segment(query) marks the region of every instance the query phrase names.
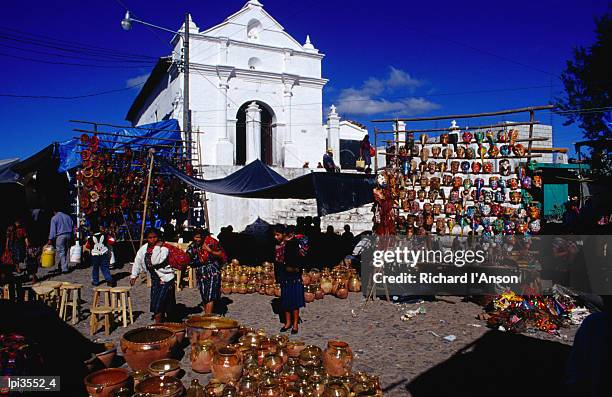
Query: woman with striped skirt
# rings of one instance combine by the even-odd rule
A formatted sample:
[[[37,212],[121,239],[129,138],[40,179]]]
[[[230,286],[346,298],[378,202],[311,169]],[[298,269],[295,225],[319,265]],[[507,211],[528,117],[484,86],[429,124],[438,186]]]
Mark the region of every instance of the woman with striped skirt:
[[[221,297],[221,267],[225,259],[225,254],[218,241],[212,237],[207,229],[203,230],[199,229],[194,232],[193,241],[186,251],[191,257],[191,266],[195,268],[198,289],[201,295],[204,312],[208,314],[213,312],[214,304]]]
[[[291,330],[291,334],[297,334],[299,321],[299,308],[305,307],[304,292],[304,287],[301,276],[302,274],[303,258],[300,254],[299,242],[294,237],[294,227],[288,226],[277,225],[274,231],[274,235],[277,242],[275,254],[275,266],[277,270],[281,291],[281,305],[284,312],[284,316],[285,322],[280,331],[285,332]]]

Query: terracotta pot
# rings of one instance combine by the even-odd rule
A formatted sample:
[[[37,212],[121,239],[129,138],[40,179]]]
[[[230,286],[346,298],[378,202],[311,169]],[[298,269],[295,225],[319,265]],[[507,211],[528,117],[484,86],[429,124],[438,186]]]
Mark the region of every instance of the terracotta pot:
[[[266,295],[270,296],[274,296],[275,294],[275,286],[273,284],[270,284],[266,285]]]
[[[182,323],[176,323],[168,322],[166,323],[152,324],[146,327],[151,328],[162,328],[167,329],[174,332],[177,340],[177,344],[181,344],[184,339],[186,331],[186,326]]]
[[[315,299],[319,300],[324,298],[325,293],[319,284],[317,284],[317,287],[315,291]]]
[[[349,292],[344,283],[340,283],[339,282],[338,287],[335,293],[335,296],[340,299],[346,299],[348,296],[348,292]]]
[[[266,356],[263,361],[263,366],[269,371],[275,374],[280,373],[283,367],[284,363],[283,358],[279,354],[273,353]]]
[[[207,396],[213,397],[213,396],[217,397],[221,397],[223,395],[224,385],[223,383],[216,379],[211,379],[205,387],[206,395]]]
[[[215,347],[213,342],[209,340],[201,340],[197,341],[191,345],[191,349],[190,358],[191,362],[192,370],[199,373],[207,373],[211,372],[211,366],[215,351]]]
[[[228,282],[224,282],[221,287],[222,293],[225,295],[231,294],[232,290],[231,284]]]
[[[320,280],[321,276],[321,272],[317,269],[311,269],[309,273],[311,281],[311,283],[318,283]]]
[[[239,326],[238,321],[223,317],[191,316],[185,322],[187,332],[187,336],[191,344],[193,344],[197,341],[210,339],[214,343],[216,347],[221,347],[233,343],[238,334]]]
[[[361,289],[361,281],[358,276],[354,275],[349,279],[348,283],[348,287],[349,291],[354,292],[359,292]]]
[[[290,340],[287,344],[287,345],[286,349],[289,356],[290,357],[299,357],[301,351],[305,349],[306,347],[305,342],[298,340]]]
[[[258,288],[258,293],[262,295],[265,295],[266,293],[266,285],[264,284],[260,284]]]
[[[239,338],[239,343],[243,344],[243,345],[252,347],[254,348],[258,346],[261,341],[261,339],[259,335],[258,335],[254,332],[249,332]]]
[[[183,385],[180,380],[170,376],[158,377],[160,376],[154,376],[144,380],[137,385],[133,390],[137,393],[149,393],[146,395],[153,397],[178,397],[183,395],[184,389]]]
[[[239,282],[243,284],[246,284],[248,281],[248,274],[246,272],[242,272],[239,277]]]
[[[326,371],[330,376],[345,376],[351,374],[352,365],[354,356],[352,351],[347,343],[342,341],[329,341],[328,346],[323,353],[323,364]]]
[[[258,387],[258,382],[256,378],[252,376],[242,376],[239,386],[239,394],[242,396],[255,395],[257,391]]]
[[[304,299],[306,303],[310,303],[314,301],[315,299],[315,293],[311,292],[310,291],[306,289],[304,293]]]
[[[239,284],[234,282],[234,283],[231,284],[231,292],[234,293],[238,293],[239,289]]]
[[[349,393],[345,386],[340,382],[336,381],[332,381],[334,382],[330,382],[326,385],[325,390],[323,394],[324,397],[348,397]]]
[[[133,379],[134,386],[138,385],[139,383],[148,378],[152,376],[148,370],[149,369],[144,369],[146,370],[140,370],[134,371],[130,374]]]
[[[105,351],[96,354],[96,356],[104,365],[107,369],[109,367],[112,361],[116,355],[117,349],[115,343],[111,342],[105,342],[104,345],[105,347]]]
[[[247,290],[246,284],[239,284],[238,287],[238,291],[236,291],[240,294],[246,294]]]
[[[303,273],[302,275],[302,279],[304,286],[308,286],[311,282],[311,278],[309,273]]]
[[[276,297],[280,297],[281,295],[281,291],[280,284],[275,284],[274,287],[274,296]]]
[[[319,397],[323,395],[327,382],[325,377],[321,375],[315,374],[316,375],[311,375],[308,379],[308,380],[312,387],[312,391],[315,397]]]
[[[120,368],[108,368],[92,373],[85,377],[84,381],[86,389],[90,396],[95,397],[108,397],[113,396],[114,392],[122,388],[128,383],[129,377],[129,373],[126,369]]]
[[[331,294],[333,285],[332,280],[328,277],[322,277],[320,283],[321,288],[325,294]]]
[[[321,363],[322,350],[318,347],[313,345],[309,345],[304,348],[299,354],[299,363],[301,366],[312,367],[318,367]]]
[[[162,328],[148,328],[139,328],[126,332],[122,337],[120,343],[124,358],[129,366],[134,370],[147,369],[149,365],[154,361],[169,357],[176,342],[176,336],[174,332],[168,329]]]
[[[231,381],[235,382],[239,380],[242,373],[243,364],[235,349],[231,348],[219,348],[215,354],[212,364],[212,373],[214,378],[217,379],[223,383],[226,383]]]
[[[180,361],[173,359],[164,359],[155,361],[149,365],[148,369],[151,374],[155,376],[167,376],[176,377],[180,370]]]
[[[279,383],[274,381],[270,382],[264,382],[260,383],[258,390],[258,397],[282,397],[282,389]]]

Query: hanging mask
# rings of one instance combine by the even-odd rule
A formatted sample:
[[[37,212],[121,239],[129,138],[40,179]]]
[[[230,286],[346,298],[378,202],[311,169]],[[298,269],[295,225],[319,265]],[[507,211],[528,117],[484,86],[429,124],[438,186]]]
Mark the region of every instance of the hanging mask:
[[[491,162],[484,162],[483,165],[484,173],[488,173],[486,174],[492,173],[493,169],[493,163]]]
[[[474,159],[475,157],[475,153],[474,149],[470,147],[466,149],[466,158],[469,159]]]
[[[495,202],[498,203],[503,203],[505,200],[505,194],[499,191],[495,192]]]
[[[541,229],[541,227],[540,220],[537,219],[529,223],[529,230],[533,233],[538,233]]]
[[[420,141],[422,145],[425,145],[427,143],[428,139],[428,135],[425,133],[424,133],[420,135]]]
[[[483,203],[481,204],[480,205],[480,210],[481,214],[485,216],[489,216],[491,212],[491,208],[489,204]],[[482,220],[483,225],[483,227],[485,223],[485,219]],[[486,221],[487,225],[489,223],[488,218]]]
[[[446,186],[451,186],[453,178],[452,175],[446,174],[444,175],[443,176],[443,185]]]
[[[441,215],[442,205],[438,203],[433,205],[433,214],[437,216]]]
[[[532,181],[530,177],[529,176],[525,176],[521,181],[521,185],[523,189],[530,189],[532,184]]]
[[[420,206],[417,200],[411,202],[411,212],[415,214],[419,212],[420,210]]]
[[[431,189],[438,190],[440,189],[440,178],[438,177],[433,177],[430,179],[430,183]]]
[[[409,227],[413,227],[416,219],[415,215],[411,214],[410,214],[406,216],[406,226]]]
[[[424,173],[426,171],[427,167],[427,163],[423,161],[421,161],[418,168],[421,173]]]
[[[410,168],[412,173],[416,172],[418,168],[418,164],[416,160],[412,160],[410,163]]]
[[[542,186],[542,177],[539,175],[535,175],[533,178],[532,182],[534,187],[539,188],[543,187]]]
[[[459,158],[465,158],[465,148],[463,147],[457,147],[456,152],[456,157]]]
[[[481,159],[485,157],[487,153],[487,149],[484,146],[480,145],[479,144],[477,151],[478,155]]]
[[[495,190],[499,187],[498,186],[499,177],[495,177],[490,177],[489,180],[489,185],[491,189]]]
[[[461,169],[462,173],[468,173],[470,169],[470,162],[466,161],[462,161],[461,164]]]
[[[441,148],[439,146],[435,146],[431,148],[432,154],[433,157],[438,159],[441,153]]]
[[[444,133],[440,135],[440,143],[445,146],[448,145],[449,141],[449,135],[448,133]]]
[[[505,221],[504,224],[504,233],[507,235],[512,235],[514,234],[514,230],[516,226],[514,222],[512,221]]]
[[[434,161],[430,161],[427,166],[427,168],[428,172],[432,174],[436,172],[436,163]]]
[[[416,227],[420,227],[423,226],[424,222],[424,218],[422,214],[418,214],[420,215],[417,215],[415,223],[416,223]]]
[[[457,176],[453,178],[453,182],[452,185],[454,189],[457,189],[461,187],[462,183],[463,182],[461,177]]]
[[[425,217],[424,221],[425,223],[426,230],[430,230],[434,223],[434,219],[432,214],[430,213],[428,213]]]
[[[458,172],[459,171],[460,163],[459,161],[454,160],[452,161],[451,162],[451,172],[454,174]]]
[[[525,208],[519,208],[517,211],[517,217],[519,218],[523,218],[527,217],[527,212]]]
[[[486,138],[489,145],[493,145],[494,143],[494,132],[492,130],[488,130],[486,133]]]
[[[527,223],[525,222],[520,222],[517,227],[517,232],[520,234],[524,234],[528,232],[529,228]]]
[[[417,197],[420,202],[423,202],[425,199],[426,195],[426,191],[423,189],[422,189],[417,192]]]
[[[402,209],[407,212],[411,211],[410,210],[410,201],[406,199],[403,199],[402,202]]]
[[[468,206],[466,210],[466,216],[470,218],[474,216],[476,211],[476,208],[473,206]]]
[[[510,188],[510,189],[515,190],[519,187],[517,178],[510,178],[508,181]]]
[[[465,131],[464,133],[463,131],[462,138],[463,142],[467,144],[471,143],[473,136],[471,132],[467,131]]]
[[[501,175],[504,176],[509,176],[511,173],[511,169],[510,162],[507,160],[503,160],[499,162],[500,172]]]
[[[432,211],[432,204],[428,203],[425,203],[423,206],[423,212],[427,214],[431,213]]]
[[[419,148],[417,146],[413,146],[410,151],[411,158],[412,157],[418,157],[419,155]]]
[[[447,167],[447,163],[445,162],[440,162],[436,164],[436,171],[442,173],[446,171]]]
[[[494,158],[498,156],[499,154],[499,148],[495,145],[491,145],[488,150],[489,157]]]
[[[491,215],[494,216],[499,216],[501,213],[501,206],[498,204],[492,204],[491,207]]]
[[[482,165],[481,164],[480,162],[474,161],[473,163],[472,161],[471,168],[473,173],[480,173]]]
[[[518,157],[523,157],[525,154],[525,150],[524,146],[520,144],[517,144],[513,146],[513,153]]]
[[[443,158],[448,159],[453,157],[453,149],[449,147],[443,149],[442,154]]]
[[[406,195],[407,199],[410,201],[411,201],[415,200],[416,196],[416,191],[413,189],[409,189],[411,190],[407,190]]]
[[[516,191],[512,192],[510,192],[510,202],[515,205],[521,203],[521,193]]]
[[[519,179],[522,179],[526,174],[525,166],[520,165],[520,164],[515,167],[515,171]]]
[[[484,136],[485,136],[484,132],[480,131],[478,131],[474,133],[474,137],[477,143],[480,144],[484,141]]]
[[[385,188],[386,186],[386,179],[384,175],[383,174],[379,174],[377,177],[377,183],[379,187]]]
[[[444,219],[437,219],[436,222],[436,233],[439,235],[444,235],[446,230],[446,225]]]
[[[499,130],[497,134],[497,142],[501,143],[509,141],[508,140],[508,133],[504,130]]]
[[[472,183],[470,179],[468,178],[467,178],[463,180],[463,186],[464,190],[468,190],[472,187]]]
[[[502,145],[500,148],[500,153],[502,157],[506,157],[510,155],[511,153],[510,147],[507,145]]]
[[[510,131],[509,136],[510,145],[513,146],[514,146],[514,144],[518,138],[519,136],[519,130],[517,129],[515,129]]]
[[[540,210],[538,206],[533,205],[528,208],[529,210],[529,217],[532,219],[539,219],[540,215]]]
[[[447,203],[445,206],[445,214],[448,215],[454,215],[455,213],[455,208],[454,204],[450,203]]]
[[[428,178],[423,176],[420,179],[420,185],[423,189],[427,187],[429,183]]]
[[[459,190],[454,189],[450,191],[450,194],[449,201],[452,203],[460,202],[461,198]]]
[[[492,224],[493,230],[493,232],[496,234],[500,234],[503,232],[504,228],[504,224],[502,220],[501,219],[497,219],[493,221],[493,226]]]
[[[492,194],[490,191],[484,190],[481,194],[482,201],[487,202],[491,202],[492,198]]]
[[[420,154],[420,157],[422,161],[427,161],[429,158],[429,150],[427,147],[423,147]]]

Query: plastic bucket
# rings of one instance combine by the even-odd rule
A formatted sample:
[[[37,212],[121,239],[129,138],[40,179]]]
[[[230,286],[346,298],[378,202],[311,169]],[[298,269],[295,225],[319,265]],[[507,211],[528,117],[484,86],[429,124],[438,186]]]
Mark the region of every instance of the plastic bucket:
[[[49,246],[45,246],[42,253],[41,258],[41,266],[44,268],[49,268],[54,266],[55,264],[55,250],[53,247]]]

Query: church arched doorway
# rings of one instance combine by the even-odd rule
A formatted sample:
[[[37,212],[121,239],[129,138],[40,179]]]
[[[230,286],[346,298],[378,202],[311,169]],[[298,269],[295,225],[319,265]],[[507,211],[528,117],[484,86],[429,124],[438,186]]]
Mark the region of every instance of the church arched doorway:
[[[261,147],[259,157],[261,161],[268,165],[273,165],[273,125],[275,121],[275,116],[271,108],[266,104],[259,101],[255,101],[261,110],[260,114],[261,126],[261,140],[260,138]],[[236,117],[236,140],[235,144],[236,156],[236,165],[245,165],[247,158],[247,146],[246,142],[247,136],[247,109],[253,101],[246,102],[238,109]]]

